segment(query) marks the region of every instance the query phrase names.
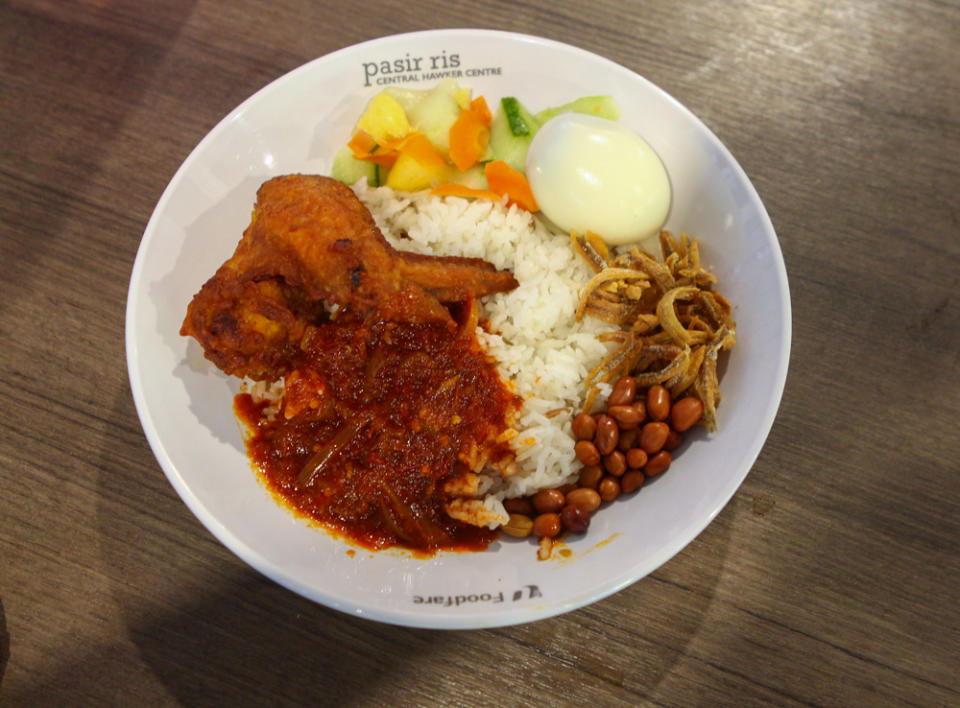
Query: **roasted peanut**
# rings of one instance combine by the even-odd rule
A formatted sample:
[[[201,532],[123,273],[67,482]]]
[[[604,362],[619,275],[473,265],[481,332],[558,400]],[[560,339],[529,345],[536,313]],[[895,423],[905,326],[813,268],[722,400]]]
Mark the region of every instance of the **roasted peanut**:
[[[596,420],[590,414],[581,412],[571,420],[571,430],[576,440],[592,440],[596,431]]]
[[[534,508],[531,500],[525,497],[516,497],[518,498],[506,499],[504,500],[503,505],[507,512],[521,514],[528,516],[532,516],[534,512]]]
[[[621,428],[617,449],[625,453],[631,448],[635,447],[639,432],[637,429],[631,429],[625,430]]]
[[[640,447],[649,455],[653,455],[662,449],[667,439],[670,429],[668,425],[663,422],[655,421],[645,424],[641,430],[639,442]]]
[[[653,421],[661,421],[666,420],[670,413],[671,402],[669,391],[663,386],[658,384],[648,388],[646,399],[646,413]]]
[[[523,538],[529,536],[533,529],[533,520],[527,515],[516,513],[510,513],[508,522],[501,526],[501,530],[509,535],[519,538]]]
[[[617,406],[611,406],[608,410],[608,415],[614,419],[622,430],[636,429],[639,424],[643,421],[644,417],[640,410],[636,407],[632,405],[619,405]]]
[[[638,400],[633,403],[633,406],[638,412],[641,424],[647,418],[647,414],[646,405],[644,400]]]
[[[532,533],[541,538],[552,538],[558,535],[561,530],[561,521],[560,516],[556,513],[551,512],[538,515],[532,522]]]
[[[664,449],[672,451],[679,447],[683,441],[683,435],[671,428],[670,432],[664,445]]]
[[[630,376],[623,376],[616,381],[608,398],[608,406],[627,405],[632,403],[636,394],[636,383],[634,378]]]
[[[597,429],[594,441],[595,446],[601,455],[607,455],[615,449],[619,440],[619,427],[614,419],[606,415],[599,415],[597,423]]]
[[[532,504],[535,510],[540,514],[551,512],[558,512],[563,506],[565,502],[565,498],[563,493],[556,489],[543,489],[536,493],[532,499]]]
[[[672,460],[670,452],[662,450],[651,457],[643,470],[647,477],[659,475],[668,469]]]
[[[633,448],[626,453],[626,459],[628,467],[632,469],[639,469],[646,465],[648,460],[648,455],[642,448]]]
[[[580,475],[579,484],[581,487],[595,489],[599,481],[604,475],[604,471],[602,467],[597,465],[584,467]]]
[[[566,502],[580,507],[589,512],[596,510],[599,506],[601,502],[601,498],[595,490],[587,488],[579,488],[566,495]]]
[[[625,454],[619,450],[615,450],[603,458],[603,467],[608,473],[614,476],[620,476],[627,470],[627,464]]]
[[[572,533],[582,533],[586,531],[590,523],[590,513],[582,508],[572,504],[565,505],[560,513],[560,517],[563,527]]]
[[[645,476],[640,470],[631,470],[624,474],[620,481],[621,490],[625,495],[633,492],[640,488],[643,484]]]
[[[673,429],[679,432],[684,432],[697,423],[702,418],[704,407],[702,401],[698,398],[694,396],[687,396],[675,402],[671,408],[670,417]]]
[[[611,502],[619,496],[621,489],[621,484],[615,477],[607,476],[602,479],[598,484],[597,491],[603,502]]]
[[[574,449],[576,458],[584,465],[588,466],[593,465],[599,465],[601,461],[601,456],[595,444],[588,440],[580,440],[575,445]]]

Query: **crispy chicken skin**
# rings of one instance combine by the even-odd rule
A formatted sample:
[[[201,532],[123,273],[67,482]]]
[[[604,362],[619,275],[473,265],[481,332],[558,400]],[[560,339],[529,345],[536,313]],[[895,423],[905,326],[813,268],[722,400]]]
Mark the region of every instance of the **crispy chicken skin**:
[[[180,334],[197,338],[209,359],[227,374],[271,380],[288,373],[290,356],[296,351],[307,328],[324,320],[330,310],[336,310],[338,318],[390,320],[401,322],[451,321],[451,315],[443,303],[461,302],[517,287],[513,275],[479,259],[422,256],[395,250],[384,239],[369,212],[349,188],[338,181],[322,176],[290,175],[270,179],[259,188],[252,219],[234,253],[191,300]]]

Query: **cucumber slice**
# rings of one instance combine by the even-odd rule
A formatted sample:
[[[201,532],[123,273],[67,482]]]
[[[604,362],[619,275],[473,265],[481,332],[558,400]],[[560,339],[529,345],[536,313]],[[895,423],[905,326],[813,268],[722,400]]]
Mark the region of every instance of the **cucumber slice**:
[[[348,146],[339,150],[334,157],[331,172],[331,177],[351,186],[361,179],[366,178],[369,185],[374,186],[379,186],[380,182],[378,178],[378,166],[374,163],[367,161],[357,160]]]
[[[412,108],[421,101],[428,91],[424,90],[397,88],[399,87],[387,86],[383,91],[394,98],[402,107],[408,116]]]
[[[485,175],[484,166],[479,164],[471,167],[464,172],[457,172],[451,176],[450,182],[461,184],[471,188],[482,190],[488,190],[489,186]]]
[[[593,115],[610,120],[620,120],[620,110],[612,96],[605,95],[603,96],[587,96],[559,106],[548,108],[536,114],[535,118],[541,126],[548,120],[563,113],[572,112]]]
[[[386,87],[383,92],[389,94],[401,104],[408,116],[413,108],[431,92],[445,92],[450,94],[463,109],[464,105],[463,101],[465,97],[468,104],[470,89],[461,88],[455,79],[448,78],[441,81],[430,89],[414,89],[391,86]]]
[[[430,91],[408,111],[408,117],[411,124],[423,133],[437,150],[446,157],[449,153],[449,130],[461,113],[461,108],[453,94],[446,85],[442,85]]]
[[[483,157],[484,161],[503,160],[513,168],[520,171],[525,171],[525,160],[527,151],[533,136],[540,127],[540,122],[515,98],[509,97],[501,100],[500,104],[491,124],[488,151]]]
[[[515,97],[506,97],[501,100],[501,106],[506,117],[512,134],[519,137],[534,134],[538,126],[538,122],[522,105]]]
[[[502,110],[498,110],[491,123],[488,147],[488,154],[483,155],[486,160],[503,160],[515,169],[524,170],[526,154],[532,139],[532,135],[517,136],[513,134],[505,114]]]

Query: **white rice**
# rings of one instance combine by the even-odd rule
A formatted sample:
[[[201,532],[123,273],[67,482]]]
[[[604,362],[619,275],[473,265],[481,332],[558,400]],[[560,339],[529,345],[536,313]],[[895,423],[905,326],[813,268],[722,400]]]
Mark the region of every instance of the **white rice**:
[[[494,472],[480,483],[486,508],[506,520],[501,500],[572,482],[577,476],[570,422],[583,402],[585,378],[609,350],[595,336],[611,327],[595,320],[574,321],[580,287],[594,274],[587,264],[571,250],[568,237],[551,232],[542,222],[524,210],[481,199],[473,201],[454,197],[439,198],[425,193],[398,193],[387,187],[371,188],[362,180],[353,189],[368,208],[388,241],[396,248],[426,254],[483,258],[498,268],[511,270],[520,284],[515,290],[483,298],[479,315],[488,322],[492,335],[478,328],[478,337],[497,362],[502,376],[512,383],[525,402],[513,426],[520,434],[513,440],[521,472],[505,478]],[[549,417],[545,414],[559,409],[563,412]]]

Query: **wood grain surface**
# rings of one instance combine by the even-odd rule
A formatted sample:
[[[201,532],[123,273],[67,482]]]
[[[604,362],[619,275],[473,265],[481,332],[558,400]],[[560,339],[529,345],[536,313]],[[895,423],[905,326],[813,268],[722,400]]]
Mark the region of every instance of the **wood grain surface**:
[[[960,705],[960,554],[958,548],[960,377],[960,5],[941,0],[555,2],[522,0],[471,3],[383,1],[375,4],[298,0],[86,0],[0,2],[0,622],[0,705]],[[794,347],[779,417],[746,482],[714,522],[686,549],[651,575],[601,602],[556,618],[503,629],[451,632],[405,629],[352,618],[304,600],[256,573],[219,544],[180,501],[149,451],[130,396],[123,341],[125,301],[130,272],[144,227],[167,182],[196,143],[232,108],[269,81],[317,56],[377,36],[433,27],[484,27],[538,34],[602,54],[655,82],[695,112],[731,149],[762,196],[779,236],[791,283]]]

